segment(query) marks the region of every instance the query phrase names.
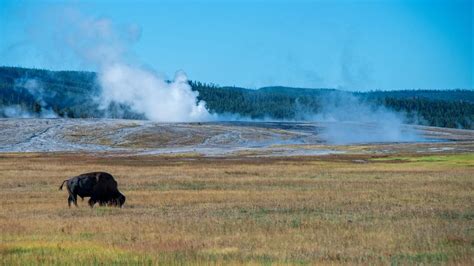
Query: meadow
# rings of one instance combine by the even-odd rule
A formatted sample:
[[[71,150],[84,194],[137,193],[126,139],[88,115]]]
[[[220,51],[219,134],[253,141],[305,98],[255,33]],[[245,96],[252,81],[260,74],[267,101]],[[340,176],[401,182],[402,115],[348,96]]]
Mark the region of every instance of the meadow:
[[[242,156],[214,158],[191,155],[171,156],[112,156],[81,153],[11,153],[0,155],[0,252],[2,265],[56,265],[127,264],[172,265],[247,264],[262,265],[299,264],[455,264],[474,265],[474,153],[434,155],[427,154],[359,155],[335,155],[308,157],[255,158]],[[88,208],[86,199],[76,208],[67,208],[67,192],[57,190],[65,178],[91,171],[108,171],[116,177],[120,189],[128,198],[123,208],[100,207]]]

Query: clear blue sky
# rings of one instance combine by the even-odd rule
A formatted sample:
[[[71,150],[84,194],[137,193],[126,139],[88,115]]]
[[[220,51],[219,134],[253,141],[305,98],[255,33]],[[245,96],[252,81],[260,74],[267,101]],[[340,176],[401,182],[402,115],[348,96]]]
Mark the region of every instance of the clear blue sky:
[[[442,1],[395,1],[391,0],[369,1],[200,1],[119,1],[38,1],[0,0],[0,65],[7,65],[54,69],[79,69],[94,70],[94,66],[86,64],[73,56],[66,56],[37,38],[58,25],[44,22],[44,14],[58,5],[70,5],[91,17],[107,17],[118,25],[138,25],[141,29],[141,36],[131,48],[135,56],[145,65],[171,77],[176,70],[184,70],[191,79],[225,85],[234,85],[254,88],[272,85],[282,85],[300,87],[336,87],[361,90],[372,89],[434,89],[473,88],[474,57],[473,38],[473,1],[446,0]],[[35,29],[34,35],[29,29],[33,25]]]

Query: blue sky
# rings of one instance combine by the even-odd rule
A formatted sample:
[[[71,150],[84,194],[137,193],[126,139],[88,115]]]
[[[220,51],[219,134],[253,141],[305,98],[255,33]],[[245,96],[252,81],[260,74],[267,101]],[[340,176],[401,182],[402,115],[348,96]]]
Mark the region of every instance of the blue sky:
[[[41,1],[0,0],[0,65],[6,65],[55,69],[74,69],[95,70],[95,66],[60,48],[48,41],[56,37],[50,33],[61,23],[51,23],[47,16],[53,16],[63,7],[73,8],[90,17],[110,19],[118,28],[132,26],[140,29],[139,38],[127,45],[134,62],[145,66],[171,78],[176,70],[184,70],[191,79],[223,85],[233,85],[254,88],[272,85],[281,85],[299,87],[333,87],[354,90],[383,89],[434,89],[473,88],[474,57],[473,38],[473,1],[446,0],[442,1],[395,1],[389,0],[367,1],[174,1]]]

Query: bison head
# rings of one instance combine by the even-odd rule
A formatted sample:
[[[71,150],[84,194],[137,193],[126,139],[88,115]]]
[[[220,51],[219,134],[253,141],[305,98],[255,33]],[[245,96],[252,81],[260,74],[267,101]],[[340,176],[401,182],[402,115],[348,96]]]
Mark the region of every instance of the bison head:
[[[117,198],[118,206],[122,207],[126,200],[126,198],[123,194],[119,194],[121,195]]]

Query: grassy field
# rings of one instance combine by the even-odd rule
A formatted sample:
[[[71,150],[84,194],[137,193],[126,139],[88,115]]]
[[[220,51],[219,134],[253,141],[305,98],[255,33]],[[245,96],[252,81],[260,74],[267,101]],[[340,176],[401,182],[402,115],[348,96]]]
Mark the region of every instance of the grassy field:
[[[170,265],[193,264],[389,264],[474,264],[474,154],[426,155],[397,154],[392,157],[375,158],[370,155],[337,155],[317,157],[267,158],[216,158],[151,156],[131,157],[96,157],[85,154],[2,154],[0,158],[0,249],[1,263],[6,265],[29,264],[155,264]],[[128,198],[123,209],[103,207],[89,208],[86,201],[79,203],[79,208],[67,208],[67,191],[58,191],[59,184],[66,178],[84,172],[101,170],[113,173],[119,184],[119,188]]]

